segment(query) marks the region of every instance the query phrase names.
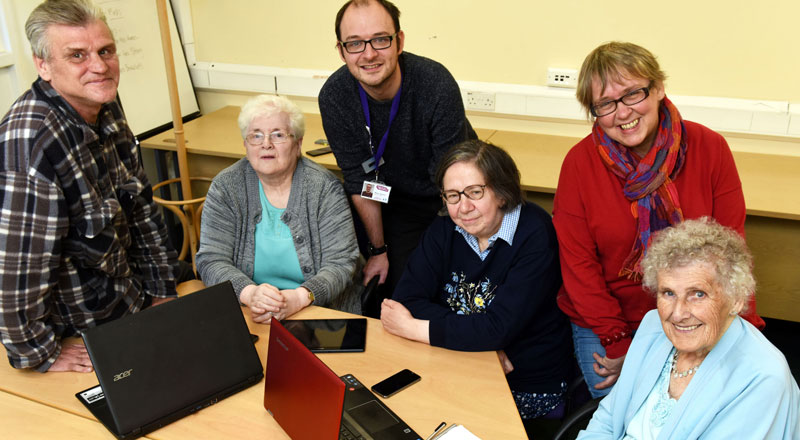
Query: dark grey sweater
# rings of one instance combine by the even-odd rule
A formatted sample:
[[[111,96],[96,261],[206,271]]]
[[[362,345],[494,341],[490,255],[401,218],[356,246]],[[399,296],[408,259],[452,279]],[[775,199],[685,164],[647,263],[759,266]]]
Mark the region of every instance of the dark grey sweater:
[[[294,173],[288,204],[281,219],[291,231],[304,279],[302,286],[315,293],[314,304],[359,313],[361,288],[355,279],[361,274],[358,265],[359,256],[352,220],[346,197],[337,178],[324,168],[305,158],[301,158]],[[244,158],[217,174],[209,188],[203,210],[199,249],[196,256],[198,270],[204,282],[208,285],[230,280],[238,297],[244,287],[253,283],[255,242],[255,226],[261,219],[262,209],[259,196],[259,178],[245,157]]]
[[[435,196],[439,192],[433,180],[433,175],[439,160],[450,147],[462,141],[477,137],[466,117],[459,88],[455,80],[443,65],[432,60],[405,52],[400,55],[399,63],[402,73],[402,85],[399,112],[391,127],[384,157],[385,163],[380,169],[380,179],[392,187],[392,195],[411,196]],[[365,174],[360,164],[371,157],[365,119],[361,105],[357,83],[346,67],[342,66],[326,81],[319,94],[319,105],[325,133],[344,176],[344,186],[348,194],[360,193],[363,181],[374,179],[375,173]],[[372,125],[373,144],[376,149],[387,127],[392,100],[381,102],[368,98]]]

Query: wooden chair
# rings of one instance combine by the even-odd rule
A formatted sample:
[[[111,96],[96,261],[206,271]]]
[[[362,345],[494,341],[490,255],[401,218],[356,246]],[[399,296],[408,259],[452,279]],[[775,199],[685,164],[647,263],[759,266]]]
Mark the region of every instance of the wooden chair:
[[[188,255],[190,255],[193,269],[196,274],[196,254],[199,240],[200,230],[200,220],[205,197],[194,198],[187,200],[167,200],[154,195],[153,200],[158,204],[173,213],[179,220],[181,224],[183,232],[183,239],[179,254],[179,259],[182,260]],[[159,189],[165,186],[181,182],[181,178],[173,178],[158,183],[153,186],[154,193]],[[212,178],[205,177],[189,177],[190,181],[212,182]]]

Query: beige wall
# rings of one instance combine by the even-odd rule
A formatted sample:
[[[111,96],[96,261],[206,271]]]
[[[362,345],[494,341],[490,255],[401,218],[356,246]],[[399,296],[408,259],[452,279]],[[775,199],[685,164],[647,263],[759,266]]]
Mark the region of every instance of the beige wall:
[[[544,86],[547,67],[579,68],[584,56],[601,42],[618,39],[636,42],[655,52],[668,76],[667,94],[783,101],[800,105],[800,27],[796,23],[800,13],[800,3],[795,0],[676,0],[660,3],[576,0],[543,1],[517,0],[395,0],[403,14],[400,21],[406,33],[406,49],[442,62],[458,80]],[[326,70],[334,70],[343,64],[334,48],[333,19],[343,0],[244,1],[191,0],[196,59],[200,61]],[[763,316],[800,321],[796,271],[800,238],[800,222],[753,216],[747,217],[747,237],[755,256],[759,290],[759,311]],[[470,122],[477,127],[581,137],[590,132],[587,122],[469,113]],[[799,154],[800,138],[723,133],[734,150],[782,154]],[[207,112],[225,105],[241,105],[251,94],[199,90],[200,109]],[[545,207],[551,207],[552,194],[528,193],[529,197]],[[305,112],[318,112],[314,98],[295,99]]]
[[[795,0],[675,0],[665,3],[574,0],[545,1],[515,0],[396,0],[402,12],[401,23],[406,33],[406,49],[444,63],[458,80],[535,85],[544,85],[547,67],[578,68],[587,53],[602,42],[616,39],[632,41],[647,47],[658,56],[668,76],[667,91],[672,94],[786,101],[800,103],[800,57],[796,56],[800,39],[800,3]],[[333,70],[342,64],[334,48],[333,20],[342,0],[246,1],[191,0],[197,60],[228,63]]]

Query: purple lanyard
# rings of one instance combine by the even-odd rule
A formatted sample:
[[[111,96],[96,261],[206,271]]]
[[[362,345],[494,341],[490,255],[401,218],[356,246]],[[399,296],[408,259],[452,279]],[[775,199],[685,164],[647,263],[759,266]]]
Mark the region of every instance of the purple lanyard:
[[[374,156],[376,173],[386,146],[388,140],[389,130],[398,112],[402,85],[398,90],[392,100],[388,124],[385,132],[379,144],[377,151],[373,152],[372,133],[370,129],[371,125],[367,95],[360,83],[358,83],[359,92],[367,126],[367,130],[370,137],[370,149]]]

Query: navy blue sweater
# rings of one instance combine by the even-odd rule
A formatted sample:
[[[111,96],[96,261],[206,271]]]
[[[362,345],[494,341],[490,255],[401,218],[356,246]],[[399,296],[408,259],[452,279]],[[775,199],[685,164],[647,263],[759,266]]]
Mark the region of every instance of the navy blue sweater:
[[[438,162],[449,148],[465,140],[478,138],[466,117],[459,87],[455,80],[443,65],[427,58],[403,52],[398,61],[402,74],[402,86],[398,114],[391,126],[384,155],[385,164],[380,167],[380,179],[392,187],[391,204],[398,195],[408,197],[438,197],[439,191],[433,179]],[[361,163],[373,155],[369,147],[369,136],[365,128],[366,122],[361,104],[357,81],[350,73],[347,66],[343,66],[330,76],[322,88],[318,99],[324,130],[343,175],[345,191],[349,194],[359,194],[364,180],[375,179],[375,172],[364,173]],[[368,97],[372,125],[373,145],[377,147],[388,126],[391,100],[380,102]]]
[[[535,204],[525,203],[522,207],[518,226],[511,245],[499,238],[484,261],[470,248],[449,217],[438,217],[425,233],[419,246],[412,255],[392,298],[407,306],[416,319],[430,320],[429,333],[431,345],[465,351],[504,350],[515,369],[506,377],[512,390],[531,392],[557,392],[571,370],[572,361],[569,323],[556,305],[556,295],[561,285],[561,279],[556,235],[549,214]]]

